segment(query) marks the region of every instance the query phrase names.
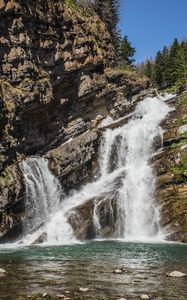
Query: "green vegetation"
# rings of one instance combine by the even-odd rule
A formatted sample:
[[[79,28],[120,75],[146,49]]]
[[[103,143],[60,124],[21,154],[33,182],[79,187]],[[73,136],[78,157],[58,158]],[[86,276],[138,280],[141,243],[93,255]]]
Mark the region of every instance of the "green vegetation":
[[[137,66],[138,71],[144,74],[150,78],[152,82],[156,84],[159,89],[167,89],[169,92],[171,88],[176,91],[177,90],[181,91],[187,87],[187,39],[180,42],[176,39],[175,39],[172,44],[169,48],[165,46],[162,51],[158,51],[154,59],[149,59],[144,62],[140,65]]]
[[[187,105],[187,93],[183,93],[185,94],[180,95],[177,100],[177,105],[178,107],[185,106]]]
[[[9,166],[7,166],[2,173],[0,177],[0,191],[4,191],[2,190],[6,187],[4,186],[9,186],[13,181],[14,179],[12,173],[11,167]]]
[[[183,139],[175,142],[170,145],[171,150],[172,149],[175,149],[184,145],[187,145],[187,138],[185,139]]]
[[[132,47],[131,43],[129,41],[127,36],[126,36],[122,38],[119,38],[118,55],[117,54],[118,60],[118,66],[121,67],[125,67],[132,66],[132,65],[134,61],[133,57],[136,51],[134,47]]]
[[[80,1],[78,0],[66,0],[64,1],[66,5],[67,5],[72,9],[79,13],[82,17],[88,17],[96,13],[95,12],[92,2],[93,1],[85,0]]]
[[[186,178],[187,174],[187,154],[184,154],[181,160],[181,162],[180,166],[173,167],[171,170],[176,177],[178,181],[182,181],[183,180],[183,176],[185,176]]]

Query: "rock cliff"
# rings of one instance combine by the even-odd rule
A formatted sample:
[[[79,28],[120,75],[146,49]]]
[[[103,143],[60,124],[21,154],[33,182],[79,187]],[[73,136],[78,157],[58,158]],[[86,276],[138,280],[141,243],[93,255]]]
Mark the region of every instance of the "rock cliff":
[[[164,132],[163,147],[162,151],[155,156],[154,163],[157,176],[157,191],[156,195],[161,205],[161,223],[168,235],[168,239],[178,241],[187,242],[187,165],[187,92],[174,99],[172,104],[174,110],[163,124]]]
[[[14,237],[21,232],[21,223],[25,216],[24,209],[25,186],[22,173],[20,169],[20,161],[29,155],[43,155],[49,159],[50,168],[60,179],[65,192],[91,179],[97,169],[97,154],[99,143],[100,133],[97,129],[99,122],[108,115],[117,118],[126,114],[134,107],[135,103],[150,91],[150,82],[145,78],[141,78],[132,72],[125,72],[114,68],[115,53],[110,34],[100,18],[91,7],[87,9],[69,6],[68,1],[50,0],[29,1],[17,0],[0,0],[0,138],[0,219],[1,225],[0,229],[1,241]]]

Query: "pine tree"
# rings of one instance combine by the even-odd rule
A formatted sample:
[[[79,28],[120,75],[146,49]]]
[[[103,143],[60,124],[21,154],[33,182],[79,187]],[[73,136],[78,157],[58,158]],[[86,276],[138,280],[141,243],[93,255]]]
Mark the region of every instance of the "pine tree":
[[[169,59],[168,76],[168,82],[170,86],[174,85],[177,80],[177,74],[178,60],[179,48],[179,44],[178,39],[175,39],[170,49],[169,55]]]
[[[132,47],[131,43],[129,41],[127,36],[120,38],[119,42],[118,53],[118,64],[120,67],[131,66],[133,66],[132,65],[134,61],[133,57],[136,51],[134,47]]]
[[[187,39],[180,42],[176,39],[175,39],[172,44],[170,48],[164,47],[162,51],[158,51],[154,60],[155,61],[146,61],[139,65],[138,68],[139,72],[144,74],[150,78],[151,80],[157,84],[158,88],[163,88],[175,86],[181,89],[187,87]]]
[[[145,61],[143,69],[143,74],[147,76],[151,81],[154,81],[154,61],[150,59],[149,59]]]
[[[159,88],[161,88],[163,84],[164,80],[163,79],[163,59],[162,59],[163,57],[161,51],[158,51],[156,55],[154,69],[154,79]]]

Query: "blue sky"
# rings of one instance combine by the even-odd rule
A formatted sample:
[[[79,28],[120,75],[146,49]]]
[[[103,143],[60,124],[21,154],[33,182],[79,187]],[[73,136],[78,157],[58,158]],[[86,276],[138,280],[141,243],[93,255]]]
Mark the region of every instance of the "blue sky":
[[[136,52],[135,56],[136,62],[142,62],[145,58],[154,57],[157,51],[162,49],[164,45],[170,45],[175,37],[180,39],[187,38],[187,0],[121,0],[121,4],[120,13],[121,14],[119,26],[123,35],[128,35],[129,39],[134,47],[136,48]]]

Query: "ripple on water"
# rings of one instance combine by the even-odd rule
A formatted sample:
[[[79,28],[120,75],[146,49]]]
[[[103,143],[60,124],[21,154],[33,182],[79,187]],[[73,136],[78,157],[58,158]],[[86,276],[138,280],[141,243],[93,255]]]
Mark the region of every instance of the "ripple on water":
[[[25,299],[26,295],[30,295],[34,294],[35,300],[37,295],[47,293],[53,297],[50,299],[56,299],[56,295],[65,293],[66,290],[70,291],[70,299],[98,299],[113,300],[121,298],[134,299],[138,299],[141,294],[154,295],[156,299],[173,300],[186,300],[187,291],[186,278],[170,278],[166,276],[167,273],[176,270],[187,273],[187,245],[169,243],[165,244],[149,244],[127,243],[111,241],[100,241],[68,246],[48,247],[0,248],[0,267],[7,270],[7,276],[0,281],[0,299]],[[126,271],[121,274],[114,274],[113,270],[124,267]],[[88,287],[90,290],[83,294],[79,290],[80,287]]]

